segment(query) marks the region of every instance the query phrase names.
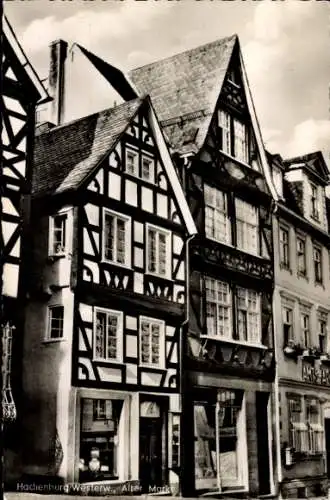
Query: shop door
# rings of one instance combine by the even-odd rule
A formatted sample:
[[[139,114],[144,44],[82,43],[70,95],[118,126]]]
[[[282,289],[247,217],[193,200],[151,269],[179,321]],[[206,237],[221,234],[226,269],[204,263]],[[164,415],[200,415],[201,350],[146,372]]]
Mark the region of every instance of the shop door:
[[[161,486],[162,482],[162,423],[160,418],[140,417],[140,479],[142,490],[145,493],[151,491],[156,487]]]
[[[268,402],[269,394],[265,392],[257,392],[256,395],[257,435],[258,457],[259,495],[266,495],[270,493],[270,476],[269,463],[268,418]]]
[[[330,478],[330,418],[325,418],[324,423],[325,421],[325,440],[326,448],[327,466],[327,477]]]

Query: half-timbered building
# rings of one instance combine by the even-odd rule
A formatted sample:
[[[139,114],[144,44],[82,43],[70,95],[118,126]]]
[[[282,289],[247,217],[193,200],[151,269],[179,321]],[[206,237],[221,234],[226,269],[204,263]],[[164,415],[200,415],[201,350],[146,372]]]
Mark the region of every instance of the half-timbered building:
[[[56,476],[70,482],[110,481],[115,483],[137,479],[143,490],[162,487],[172,481],[170,470],[178,471],[178,431],[180,411],[179,388],[182,333],[187,317],[186,263],[187,241],[197,232],[150,99],[140,98],[52,129],[36,137],[32,209],[33,244],[30,264],[29,299],[26,313],[24,355],[25,432],[24,473],[30,476]]]
[[[325,494],[330,474],[330,359],[329,331],[330,309],[330,273],[329,201],[326,197],[325,189],[329,182],[329,172],[321,151],[285,160],[278,155],[271,156],[273,175],[278,193],[281,198],[274,221],[275,288],[274,299],[277,373],[276,396],[278,403],[277,423],[278,427],[277,440],[279,457],[278,480],[283,497],[310,497]]]
[[[182,388],[184,426],[181,435],[182,493],[186,495],[207,492],[262,494],[274,493],[274,469],[276,465],[273,443],[274,435],[272,391],[274,376],[272,313],[272,298],[274,281],[272,237],[272,206],[277,197],[259,129],[237,36],[217,41],[134,70],[129,75],[138,92],[149,94],[164,131],[169,140],[190,208],[199,233],[190,245],[189,325],[185,341]]]
[[[5,424],[5,455],[4,466],[9,467],[15,453],[15,435],[18,427],[12,432],[13,425],[9,425],[16,417],[19,412],[20,364],[20,343],[22,336],[22,320],[24,293],[24,271],[23,262],[28,242],[26,231],[28,221],[31,184],[35,108],[37,104],[47,101],[48,95],[25,55],[7,19],[4,15],[1,20],[2,26],[1,49],[1,90],[0,94],[1,104],[1,164],[0,175],[1,197],[1,231],[0,248],[1,259],[0,268],[1,284],[0,288],[1,302],[0,320],[2,335],[2,415]],[[12,365],[16,378],[12,380]],[[13,340],[15,349],[12,349]]]

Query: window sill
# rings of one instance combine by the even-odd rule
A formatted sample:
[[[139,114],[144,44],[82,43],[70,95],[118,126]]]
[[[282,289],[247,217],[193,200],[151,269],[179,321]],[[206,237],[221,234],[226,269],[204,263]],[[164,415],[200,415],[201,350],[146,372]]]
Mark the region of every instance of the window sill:
[[[292,274],[292,270],[289,266],[289,265],[282,263],[280,263],[280,269],[288,272],[291,274]]]
[[[108,365],[109,364],[124,365],[124,363],[122,359],[118,360],[114,359],[110,359],[100,358],[93,357],[92,360],[94,362],[100,364]]]
[[[202,339],[209,340],[213,340],[228,343],[243,346],[265,350],[269,349],[268,348],[268,347],[260,343],[255,343],[246,341],[242,341],[234,339],[231,339],[215,335],[202,334],[200,337]]]
[[[63,252],[55,254],[51,255],[48,255],[47,260],[51,263],[55,262],[57,260],[61,259],[66,258],[68,254],[66,252]]]
[[[113,266],[116,267],[123,269],[131,270],[132,268],[130,264],[123,264],[119,263],[103,258],[101,262],[105,264],[108,264]]]
[[[226,157],[230,160],[231,160],[245,167],[253,170],[256,172],[258,172],[258,171],[254,169],[251,165],[241,160],[236,157],[231,155],[228,153],[220,149],[220,152]]]
[[[139,363],[139,367],[143,369],[145,368],[149,369],[153,369],[158,371],[162,371],[165,372],[167,370],[165,366],[163,365],[156,365]]]
[[[43,339],[42,343],[45,344],[59,343],[60,342],[66,341],[67,340],[63,337],[61,338],[57,338],[51,339],[53,338],[48,339],[47,337],[47,339]]]
[[[145,275],[148,276],[156,278],[160,280],[162,280],[173,283],[174,281],[174,280],[167,276],[156,274],[158,273],[146,272]]]

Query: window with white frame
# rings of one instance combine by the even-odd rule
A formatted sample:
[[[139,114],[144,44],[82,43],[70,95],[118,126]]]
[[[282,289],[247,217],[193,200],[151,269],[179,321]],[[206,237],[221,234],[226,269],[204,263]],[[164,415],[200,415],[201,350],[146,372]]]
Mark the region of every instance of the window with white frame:
[[[227,112],[223,110],[219,110],[218,115],[218,119],[219,127],[221,131],[221,141],[222,139],[221,149],[226,153],[231,155],[231,121],[230,114]]]
[[[319,348],[322,354],[323,353],[327,353],[328,349],[327,343],[328,341],[327,335],[328,331],[328,315],[327,313],[322,311],[318,311],[318,332]]]
[[[67,215],[66,213],[62,213],[50,217],[50,224],[49,247],[49,255],[52,256],[61,255],[65,253],[66,249],[66,235]]]
[[[259,254],[259,225],[258,212],[256,207],[240,199],[235,199],[236,217],[236,233],[237,247],[240,249],[250,253]]]
[[[220,242],[231,243],[231,228],[230,219],[228,215],[228,208],[227,195],[221,191],[206,184],[204,186],[205,208],[205,232],[207,237]]]
[[[138,152],[127,148],[126,150],[126,154],[125,158],[126,162],[126,172],[132,175],[137,176],[139,175],[139,157]]]
[[[319,193],[318,186],[315,185],[311,183],[311,217],[316,220],[319,221],[320,217],[320,206]]]
[[[246,163],[248,162],[248,157],[247,150],[248,152],[247,143],[247,132],[245,124],[234,118],[234,156],[239,160]]]
[[[130,266],[130,242],[131,222],[130,218],[124,215],[109,211],[105,211],[104,216],[104,227],[103,250],[104,260],[120,265]]]
[[[260,294],[253,290],[237,287],[236,294],[237,322],[237,327],[239,340],[254,343],[261,343],[261,309]]]
[[[206,317],[207,335],[231,339],[233,337],[232,330],[232,316],[231,312],[232,304],[231,291],[228,283],[216,280],[212,278],[205,278],[206,298]]]
[[[95,308],[94,329],[94,358],[98,360],[119,362],[122,361],[122,348],[123,326],[123,312],[110,310]]]
[[[297,235],[297,269],[298,275],[302,276],[306,276],[307,272],[306,259],[306,241],[304,237],[299,235]]]
[[[319,246],[313,245],[313,256],[314,272],[315,282],[321,284],[323,283],[323,279],[322,260],[322,250]]]
[[[170,242],[171,234],[169,232],[157,227],[148,225],[147,228],[147,269],[148,273],[155,274],[165,278],[171,278],[171,253]]]
[[[46,340],[53,340],[62,339],[64,334],[63,326],[64,320],[64,307],[60,305],[56,305],[48,307],[48,324]]]
[[[288,395],[289,424],[289,441],[290,445],[296,452],[300,452],[304,453],[308,452],[309,447],[308,436],[308,428],[305,422],[303,408],[303,398],[298,395]]]
[[[150,182],[154,182],[155,166],[155,162],[153,158],[145,155],[142,155],[141,176],[141,178],[145,180]]]
[[[285,227],[281,226],[279,229],[279,248],[280,266],[286,269],[290,269],[290,255],[289,234],[289,229]]]
[[[164,330],[165,326],[163,321],[156,319],[145,317],[140,317],[140,364],[145,366],[164,367],[165,361],[164,342],[165,344]]]
[[[314,398],[306,398],[305,402],[306,410],[306,420],[308,428],[308,450],[310,454],[316,454],[324,452],[324,429],[321,423],[321,408],[320,401]]]
[[[304,348],[305,347],[307,348],[311,346],[311,342],[310,321],[310,309],[306,307],[301,305],[300,308],[301,326],[301,330]]]
[[[286,345],[290,342],[294,342],[294,338],[293,317],[294,303],[291,301],[284,299],[282,299],[282,318],[283,332],[283,336],[284,344]]]

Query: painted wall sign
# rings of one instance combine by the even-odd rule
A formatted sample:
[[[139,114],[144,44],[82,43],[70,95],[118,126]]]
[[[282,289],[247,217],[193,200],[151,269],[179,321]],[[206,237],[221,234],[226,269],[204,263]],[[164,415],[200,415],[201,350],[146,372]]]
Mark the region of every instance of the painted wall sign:
[[[302,377],[303,381],[304,381],[316,384],[330,386],[330,368],[326,367],[316,367],[302,363]]]

